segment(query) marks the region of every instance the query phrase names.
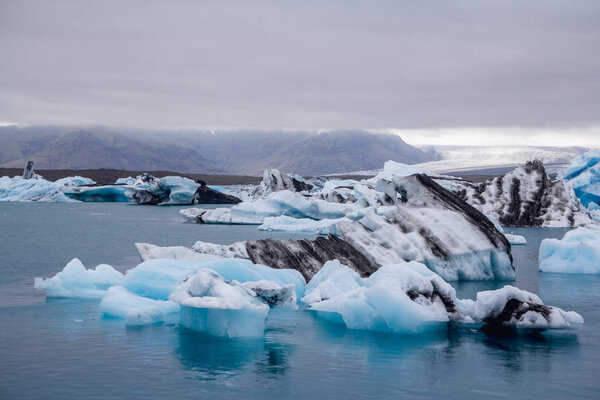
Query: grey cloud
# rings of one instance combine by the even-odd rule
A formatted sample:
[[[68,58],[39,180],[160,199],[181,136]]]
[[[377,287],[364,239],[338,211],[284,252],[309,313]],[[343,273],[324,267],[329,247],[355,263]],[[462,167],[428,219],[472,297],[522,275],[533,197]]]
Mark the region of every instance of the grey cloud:
[[[556,127],[597,125],[600,121],[600,2],[533,1],[363,2],[335,1],[272,2],[112,1],[85,2],[10,1],[0,1],[0,120],[33,124],[48,123],[94,123],[138,127],[391,128],[424,128],[470,126],[533,126]]]

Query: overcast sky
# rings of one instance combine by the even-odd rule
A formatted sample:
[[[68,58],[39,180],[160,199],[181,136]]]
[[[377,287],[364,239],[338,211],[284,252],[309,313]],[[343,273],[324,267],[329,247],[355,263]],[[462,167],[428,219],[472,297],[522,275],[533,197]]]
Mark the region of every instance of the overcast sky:
[[[28,124],[101,124],[110,126],[174,128],[240,127],[305,129],[338,128],[396,129],[416,142],[463,136],[485,141],[506,137],[519,141],[538,137],[555,137],[550,145],[567,138],[565,145],[600,143],[600,1],[382,1],[272,1],[22,1],[0,0],[0,122]]]

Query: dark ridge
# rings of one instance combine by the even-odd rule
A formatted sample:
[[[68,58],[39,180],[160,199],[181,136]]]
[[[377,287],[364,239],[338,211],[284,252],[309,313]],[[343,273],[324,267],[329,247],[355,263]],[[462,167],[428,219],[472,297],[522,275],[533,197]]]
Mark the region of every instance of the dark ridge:
[[[304,277],[308,281],[318,272],[326,261],[337,259],[343,264],[357,271],[361,276],[366,277],[376,271],[377,267],[370,262],[359,252],[346,242],[332,235],[326,237],[318,237],[314,242],[306,239],[300,240],[276,240],[270,239],[250,240],[246,242],[246,250],[251,261],[256,264],[261,264],[278,269],[284,269],[289,268],[298,270]]]
[[[201,183],[201,186],[197,190],[194,196],[194,204],[237,204],[241,202],[240,198],[211,189],[204,184]]]

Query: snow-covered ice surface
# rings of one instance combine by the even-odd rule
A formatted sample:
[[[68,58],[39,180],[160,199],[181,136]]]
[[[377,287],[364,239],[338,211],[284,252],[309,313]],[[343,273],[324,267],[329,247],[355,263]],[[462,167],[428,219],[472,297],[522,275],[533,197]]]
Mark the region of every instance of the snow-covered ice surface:
[[[526,245],[527,243],[526,239],[525,237],[521,235],[511,234],[505,233],[506,238],[507,238],[511,245]]]
[[[541,244],[539,250],[539,270],[545,272],[573,273],[584,274],[600,274],[600,227],[593,225],[589,225],[585,227],[580,227],[574,230],[567,232],[562,239],[544,239]]]
[[[122,283],[123,279],[123,274],[106,264],[100,264],[94,269],[86,269],[79,259],[73,258],[64,268],[61,272],[57,273],[54,277],[46,279],[38,277],[35,278],[34,283],[35,288],[41,290],[45,290],[48,297],[83,297],[98,298],[103,297],[109,287]]]
[[[439,276],[419,262],[385,265],[365,279],[353,275],[354,271],[340,264],[330,263],[307,284],[306,296],[301,300],[310,303],[310,310],[331,321],[345,324],[350,329],[385,331],[408,334],[421,333],[428,330],[447,329],[447,323],[451,321],[456,323],[500,326],[531,330],[560,329],[570,329],[582,324],[584,319],[576,312],[566,312],[561,309],[544,305],[538,296],[511,286],[500,289],[478,293],[476,301],[458,299],[455,290]]]
[[[570,165],[564,170],[559,173],[558,177],[568,182],[573,187],[575,194],[580,200],[583,205],[591,209],[596,209],[600,203],[600,150],[591,150],[571,161]]]

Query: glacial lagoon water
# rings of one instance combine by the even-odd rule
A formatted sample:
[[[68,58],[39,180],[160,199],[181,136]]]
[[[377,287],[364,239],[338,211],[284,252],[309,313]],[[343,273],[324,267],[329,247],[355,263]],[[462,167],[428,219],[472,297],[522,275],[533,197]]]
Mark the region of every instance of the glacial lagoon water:
[[[250,238],[303,236],[257,231],[255,226],[220,226],[183,223],[178,207],[157,207],[102,203],[72,204],[0,204],[0,399],[69,399],[143,398],[210,399],[369,399],[402,398],[447,399],[516,398],[521,399],[600,398],[600,276],[538,273],[537,252],[541,238],[562,236],[566,229],[513,229],[514,233],[525,235],[529,245],[513,247],[518,287],[540,294],[545,303],[580,312],[586,323],[576,332],[515,337],[490,336],[480,331],[460,330],[422,336],[409,336],[354,331],[314,318],[310,312],[273,310],[268,318],[265,337],[257,340],[218,339],[182,329],[176,323],[126,330],[122,321],[104,318],[98,311],[98,300],[45,299],[44,294],[33,289],[33,276],[54,276],[72,257],[79,257],[87,267],[106,262],[123,271],[140,263],[133,242],[190,246],[197,240],[227,243]],[[473,297],[477,291],[500,287],[506,283],[473,282],[454,284],[460,297]]]

